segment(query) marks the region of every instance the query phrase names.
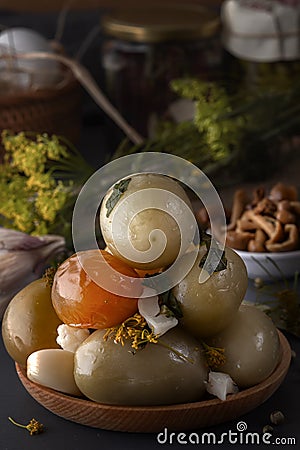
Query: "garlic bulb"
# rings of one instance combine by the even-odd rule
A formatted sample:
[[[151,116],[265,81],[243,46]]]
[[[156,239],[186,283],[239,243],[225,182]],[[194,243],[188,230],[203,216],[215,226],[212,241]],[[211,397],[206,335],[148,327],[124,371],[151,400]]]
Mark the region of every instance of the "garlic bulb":
[[[29,283],[40,277],[44,270],[48,261],[55,256],[65,250],[65,241],[63,237],[54,235],[36,236],[32,236],[25,233],[5,228],[0,228],[0,319],[6,307],[15,294]]]
[[[72,395],[80,396],[81,393],[75,382],[73,373],[74,369],[74,353],[59,349],[44,349],[33,352],[27,359],[27,377],[32,381],[39,384],[64,393]]]
[[[207,392],[217,397],[221,400],[226,400],[227,394],[233,394],[239,391],[238,387],[229,375],[225,373],[219,372],[215,372],[211,371],[209,374],[208,380],[209,381],[205,382]]]
[[[44,36],[32,29],[20,27],[16,27],[4,30],[0,34],[0,60],[1,76],[6,73],[15,88],[23,88],[28,89],[32,87],[38,89],[56,85],[61,80],[61,69],[58,62],[52,59],[22,59],[17,55],[29,52],[44,52],[52,55],[54,52],[50,42]]]

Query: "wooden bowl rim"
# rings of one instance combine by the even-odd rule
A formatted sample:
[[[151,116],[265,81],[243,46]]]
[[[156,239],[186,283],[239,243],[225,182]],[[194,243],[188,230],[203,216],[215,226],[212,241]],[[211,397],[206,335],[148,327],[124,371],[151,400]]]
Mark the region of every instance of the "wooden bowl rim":
[[[73,407],[76,405],[83,408],[86,404],[91,408],[118,412],[122,411],[127,413],[139,411],[143,412],[148,411],[152,411],[166,412],[183,410],[202,409],[215,406],[226,403],[233,403],[238,400],[245,398],[262,391],[274,384],[280,379],[285,377],[289,367],[291,358],[291,349],[288,341],[284,335],[277,329],[279,336],[282,357],[277,366],[270,376],[258,384],[249,388],[242,390],[238,393],[229,395],[225,401],[216,398],[188,403],[168,405],[138,406],[133,406],[108,404],[98,403],[88,399],[71,396],[37,384],[29,380],[26,374],[26,370],[17,363],[15,364],[17,373],[22,383],[29,393],[33,390],[38,390],[49,394],[51,397],[63,402],[71,402]]]

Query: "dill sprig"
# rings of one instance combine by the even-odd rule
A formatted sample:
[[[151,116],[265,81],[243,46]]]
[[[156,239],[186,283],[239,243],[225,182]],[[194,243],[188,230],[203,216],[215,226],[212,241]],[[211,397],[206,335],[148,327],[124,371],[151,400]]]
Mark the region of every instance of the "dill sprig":
[[[129,341],[134,352],[143,348],[150,343],[159,345],[174,353],[178,357],[187,362],[193,364],[194,360],[166,343],[162,338],[154,334],[153,330],[151,330],[143,316],[137,313],[135,315],[127,319],[122,324],[107,329],[103,337],[104,340],[113,339],[115,343],[124,346],[126,341]]]
[[[46,269],[43,275],[43,279],[44,279],[47,286],[51,288],[53,285],[54,277],[57,270],[57,267],[51,266]]]
[[[104,340],[111,338],[117,343],[123,346],[125,345],[125,341],[130,341],[131,346],[135,351],[140,349],[144,347],[147,343],[157,343],[158,341],[157,337],[149,327],[146,321],[143,316],[137,313],[135,315],[125,320],[124,322],[117,326],[109,328],[107,330],[103,337]]]
[[[169,88],[179,96],[190,100],[194,103],[195,112],[193,120],[179,123],[163,120],[159,121],[153,136],[141,144],[132,146],[129,142],[122,142],[113,157],[114,158],[133,153],[144,152],[167,152],[185,158],[199,167],[219,184],[231,182],[237,182],[249,179],[262,179],[283,162],[285,157],[284,151],[280,159],[280,150],[276,159],[272,158],[274,147],[281,149],[283,141],[290,146],[290,154],[292,158],[295,145],[292,140],[293,136],[297,135],[300,124],[300,83],[296,81],[292,83],[280,83],[277,89],[272,89],[272,83],[251,89],[247,89],[239,83],[230,83],[230,80],[214,82],[191,78],[184,78],[171,81]],[[290,80],[286,75],[286,81]]]
[[[4,160],[0,167],[0,225],[33,235],[58,234],[70,239],[71,231],[70,227],[72,211],[78,192],[83,182],[92,174],[92,170],[80,155],[73,145],[67,142],[64,138],[53,135],[28,133],[22,132],[14,134],[4,129],[1,135],[4,151]]]
[[[224,365],[226,361],[225,354],[225,349],[223,348],[216,347],[210,346],[203,341],[202,340],[202,344],[204,351],[204,355],[206,359],[208,365],[211,370],[215,370],[219,369],[222,365]]]
[[[27,430],[30,434],[30,435],[34,435],[42,433],[44,430],[44,425],[39,422],[35,419],[33,417],[27,425],[20,424],[10,417],[8,417],[8,420],[13,424],[21,428],[23,428]]]

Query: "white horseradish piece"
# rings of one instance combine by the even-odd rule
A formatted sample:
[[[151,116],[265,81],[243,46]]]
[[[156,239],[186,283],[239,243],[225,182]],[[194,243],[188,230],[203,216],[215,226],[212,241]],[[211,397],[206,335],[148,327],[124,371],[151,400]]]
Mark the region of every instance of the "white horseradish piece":
[[[226,400],[228,394],[232,394],[237,393],[239,389],[232,379],[228,374],[220,372],[216,372],[210,371],[207,382],[205,382],[207,392],[217,397],[221,400]]]
[[[169,330],[174,327],[178,324],[178,320],[173,316],[165,314],[160,312],[159,298],[154,289],[145,286],[143,293],[143,298],[138,299],[138,307],[139,313],[143,316],[146,321],[148,325],[153,331],[156,336],[160,336],[164,334]]]
[[[82,342],[87,338],[90,334],[89,330],[70,326],[66,324],[62,324],[58,326],[57,331],[58,335],[56,339],[57,344],[64,350],[69,351],[74,353]]]

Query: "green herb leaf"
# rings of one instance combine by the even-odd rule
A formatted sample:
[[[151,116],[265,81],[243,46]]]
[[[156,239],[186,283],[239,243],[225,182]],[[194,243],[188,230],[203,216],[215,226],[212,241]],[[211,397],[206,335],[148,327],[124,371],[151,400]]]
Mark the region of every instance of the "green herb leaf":
[[[201,230],[201,239],[204,243],[208,252],[201,258],[199,265],[202,269],[206,261],[209,250],[211,250],[210,259],[209,263],[207,265],[206,269],[210,275],[214,272],[219,272],[227,268],[227,260],[225,256],[225,252],[220,249],[216,241],[209,235]],[[214,265],[216,267],[213,269]]]
[[[160,314],[164,314],[168,317],[174,317],[178,319],[183,317],[182,310],[181,312],[180,304],[174,295],[171,289],[159,295]],[[142,284],[155,290],[159,290],[159,286],[155,282],[155,276],[160,274],[158,272],[153,274],[146,274]]]
[[[123,194],[128,188],[128,186],[131,180],[131,178],[126,178],[128,179],[122,180],[118,183],[114,185],[112,193],[108,199],[105,206],[107,207],[106,217],[109,217],[113,209]]]
[[[168,316],[173,316],[177,318],[178,319],[183,317],[183,314],[181,310],[180,305],[178,301],[171,290],[168,291],[160,295],[160,302],[161,312],[162,314],[166,314]]]

